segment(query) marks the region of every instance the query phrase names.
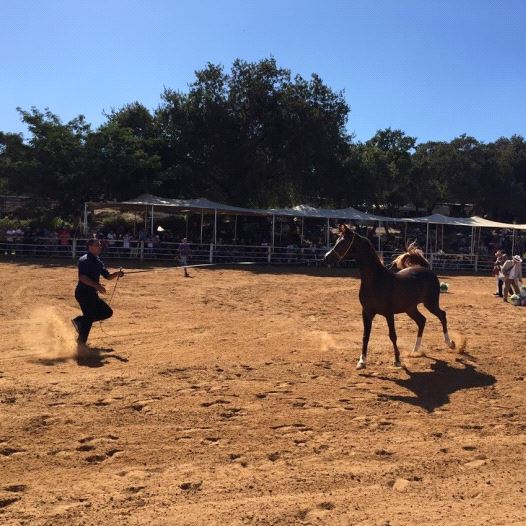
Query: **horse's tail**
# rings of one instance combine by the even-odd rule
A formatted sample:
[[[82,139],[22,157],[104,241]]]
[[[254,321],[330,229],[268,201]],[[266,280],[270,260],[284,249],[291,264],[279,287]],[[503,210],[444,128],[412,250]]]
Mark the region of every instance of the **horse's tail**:
[[[402,254],[393,260],[393,266],[401,270],[408,267],[415,266],[421,266],[426,268],[430,267],[429,261],[425,258],[423,251],[416,245],[416,241],[407,246],[406,252]]]

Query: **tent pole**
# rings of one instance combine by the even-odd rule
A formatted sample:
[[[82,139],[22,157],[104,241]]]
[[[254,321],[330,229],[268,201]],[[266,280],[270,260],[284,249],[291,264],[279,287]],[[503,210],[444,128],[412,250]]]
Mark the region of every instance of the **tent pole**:
[[[427,223],[426,234],[426,256],[428,255],[429,251],[429,223]]]
[[[88,206],[87,201],[85,204],[84,202],[84,207],[83,226],[83,234],[86,238],[88,234]]]
[[[301,221],[301,230],[300,245],[303,246],[304,236],[304,219],[302,216]]]
[[[185,214],[185,237],[188,238],[188,214]]]
[[[214,242],[214,246],[217,245],[217,209],[218,208],[214,209],[214,237],[213,235]]]
[[[515,250],[515,230],[512,230],[512,247],[511,254],[513,257]]]
[[[204,243],[203,242],[203,226],[204,212],[202,208],[201,213],[201,217],[200,234],[200,244]]]
[[[271,238],[272,250],[274,253],[275,241],[275,215],[272,215],[272,233]]]
[[[381,227],[381,223],[379,220],[378,225],[378,252],[381,252],[381,230],[380,232]]]
[[[330,247],[330,228],[329,219],[327,216],[326,221],[326,245],[327,251]]]
[[[235,215],[234,232],[234,244],[238,243],[237,242],[237,221],[238,217],[239,216]]]
[[[404,225],[404,251],[407,246],[407,222],[405,222]]]
[[[153,238],[154,232],[154,205],[152,205],[151,214],[151,235]]]

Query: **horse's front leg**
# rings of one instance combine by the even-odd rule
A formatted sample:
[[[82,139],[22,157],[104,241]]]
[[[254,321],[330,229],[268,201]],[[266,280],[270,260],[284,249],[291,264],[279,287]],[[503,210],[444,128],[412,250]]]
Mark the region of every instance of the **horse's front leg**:
[[[394,360],[394,367],[401,367],[400,356],[399,350],[397,346],[397,336],[395,328],[394,314],[387,314],[386,318],[389,330],[389,336],[392,342],[393,346],[395,359]]]
[[[366,368],[367,353],[371,330],[373,321],[375,314],[363,310],[362,312],[363,324],[364,328],[362,348],[362,352],[356,368],[359,370]]]

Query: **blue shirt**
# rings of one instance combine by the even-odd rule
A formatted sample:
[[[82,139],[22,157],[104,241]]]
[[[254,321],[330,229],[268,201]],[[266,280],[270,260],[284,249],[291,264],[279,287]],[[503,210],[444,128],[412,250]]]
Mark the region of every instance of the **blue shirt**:
[[[77,285],[77,290],[88,291],[95,291],[95,289],[85,284],[80,281],[80,275],[83,275],[98,283],[100,279],[100,275],[102,275],[106,278],[109,278],[110,274],[100,258],[90,253],[88,253],[79,258],[78,265],[79,281]]]

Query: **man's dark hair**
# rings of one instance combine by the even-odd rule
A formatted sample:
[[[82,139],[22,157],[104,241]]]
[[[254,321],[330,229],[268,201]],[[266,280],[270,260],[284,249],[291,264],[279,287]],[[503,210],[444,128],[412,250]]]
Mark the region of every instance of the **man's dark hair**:
[[[87,241],[86,246],[88,247],[92,246],[96,244],[99,244],[100,241],[98,239],[92,238]]]

